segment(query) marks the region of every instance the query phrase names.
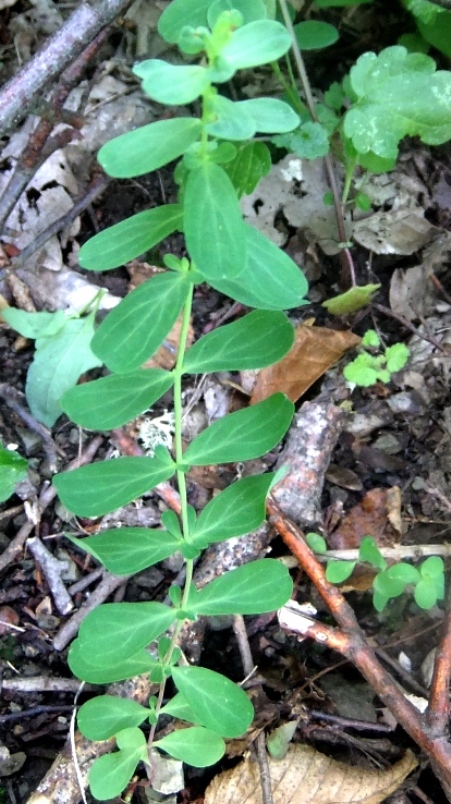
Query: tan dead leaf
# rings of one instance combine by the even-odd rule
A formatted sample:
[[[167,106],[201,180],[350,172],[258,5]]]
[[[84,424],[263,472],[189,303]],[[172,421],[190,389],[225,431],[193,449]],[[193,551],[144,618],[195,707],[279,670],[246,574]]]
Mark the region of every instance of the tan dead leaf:
[[[279,362],[259,372],[251,400],[252,405],[279,391],[286,394],[293,402],[297,401],[324,372],[340,359],[345,352],[357,346],[361,340],[358,336],[349,331],[336,331],[328,328],[308,326],[301,324],[296,329],[295,342],[289,353]]]
[[[160,368],[170,370],[174,367],[177,357],[177,353],[182,323],[182,315],[180,315],[173,327],[156,353],[144,364],[143,368]],[[190,322],[188,334],[188,339],[187,343],[189,347],[194,339],[194,331]]]
[[[379,804],[389,795],[397,789],[406,777],[416,767],[417,762],[412,752],[408,751],[401,760],[390,768],[381,771],[352,766],[334,760],[308,746],[297,744],[290,747],[283,760],[268,758],[273,792],[274,804]],[[249,760],[245,760],[233,769],[215,777],[206,791],[205,804],[262,804],[262,798],[258,764]]]
[[[331,549],[345,549],[358,548],[364,536],[371,535],[379,547],[390,546],[399,541],[402,534],[401,507],[401,493],[399,487],[395,486],[389,489],[376,488],[369,491],[360,503],[353,507],[343,519],[337,529],[330,535],[328,542]]]

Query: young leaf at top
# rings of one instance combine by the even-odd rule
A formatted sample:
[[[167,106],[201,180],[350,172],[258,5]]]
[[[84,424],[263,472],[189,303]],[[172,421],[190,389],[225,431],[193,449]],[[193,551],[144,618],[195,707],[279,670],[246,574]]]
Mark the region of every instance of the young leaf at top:
[[[232,36],[221,52],[221,57],[235,70],[246,69],[269,63],[278,59],[288,51],[291,45],[291,37],[285,26],[278,22],[270,20],[257,20],[235,30]]]
[[[244,269],[246,258],[246,234],[235,189],[223,168],[207,160],[202,166],[190,171],[186,185],[184,199],[184,230],[188,250],[198,269],[208,281],[214,278],[235,277]]]
[[[250,408],[241,410],[215,422],[194,439],[184,453],[184,459],[188,464],[201,465],[249,460],[263,455],[275,446],[285,434],[291,422],[294,412],[294,404],[281,393],[277,393]]]
[[[180,156],[199,138],[202,126],[201,121],[195,118],[186,118],[180,117],[167,120],[160,120],[121,135],[107,142],[100,150],[98,154],[98,160],[107,174],[119,178],[129,178],[139,176],[158,169]]]
[[[197,726],[175,731],[154,742],[153,746],[158,747],[174,758],[187,763],[193,767],[206,767],[219,761],[225,752],[225,743],[219,735],[205,728]]]
[[[138,369],[125,374],[115,374],[72,388],[63,395],[60,402],[62,409],[72,421],[85,428],[95,430],[109,430],[125,424],[144,412],[173,385],[173,374],[162,369]],[[133,393],[129,392],[132,387]]]
[[[293,584],[287,569],[281,563],[274,559],[260,559],[241,566],[225,573],[200,589],[190,602],[190,610],[200,615],[213,616],[229,614],[255,614],[273,611],[284,605],[292,594]]]
[[[194,545],[202,549],[213,543],[248,533],[259,527],[265,518],[265,506],[266,498],[275,473],[269,473],[241,479],[222,491],[209,502],[200,513],[190,540]]]
[[[447,71],[435,72],[436,66],[433,60],[425,54],[415,53],[409,54],[402,45],[383,49],[378,55],[368,52],[361,55],[350,72],[350,83],[357,100],[345,114],[344,123],[344,134],[352,140],[354,146],[359,153],[373,152],[378,156],[389,159],[397,157],[399,140],[408,135],[420,137],[423,142],[434,146],[451,139],[451,120],[449,112],[449,97],[451,93],[451,73]]]
[[[83,540],[68,536],[75,545],[95,556],[109,571],[117,575],[127,575],[139,572],[172,555],[181,549],[181,541],[167,531],[136,527],[122,527],[104,531]]]
[[[13,494],[16,484],[22,480],[27,476],[27,468],[28,464],[26,460],[19,455],[15,450],[2,449],[0,441],[0,503],[6,500]]]
[[[271,168],[271,154],[266,144],[259,141],[254,141],[246,143],[242,143],[237,146],[236,154],[233,159],[225,164],[223,168],[230,178],[239,198],[244,194],[251,194],[254,190],[262,177],[268,174]]]
[[[165,105],[175,105],[191,103],[201,95],[209,84],[208,73],[206,67],[198,65],[173,65],[158,59],[150,59],[139,63],[133,68],[133,72],[142,80],[142,89],[154,100]]]
[[[104,755],[96,759],[90,769],[88,774],[90,790],[96,799],[103,801],[120,796],[131,779],[138,763],[147,759],[147,746],[146,739],[142,731],[136,728],[131,728],[122,731],[116,737],[118,748],[123,749],[110,754]]]
[[[281,359],[292,348],[295,330],[283,312],[255,310],[242,318],[207,334],[194,344],[186,353],[183,368],[183,373],[201,373],[234,370],[256,369],[271,365]]]
[[[205,668],[197,667],[174,667],[171,672],[175,685],[184,697],[201,724],[215,733],[227,738],[239,737],[245,732],[252,722],[254,713],[252,705],[245,692],[239,687],[223,675]]]
[[[106,229],[93,237],[82,246],[78,256],[79,265],[89,270],[100,272],[118,267],[143,254],[176,230],[180,230],[182,226],[182,206],[175,204],[168,204],[163,206],[143,211],[124,220]]]
[[[101,741],[109,739],[123,729],[140,725],[149,716],[149,710],[132,700],[110,695],[102,695],[87,701],[80,708],[77,717],[78,727],[83,735],[92,741]]]
[[[121,303],[109,313],[97,330],[92,341],[92,349],[113,372],[124,373],[137,369],[157,350],[177,319],[189,291],[189,282],[184,275],[173,272],[159,274],[140,285],[123,299]]]
[[[136,499],[173,475],[175,467],[169,461],[166,463],[155,457],[122,457],[87,465],[71,471],[58,474],[53,478],[53,482],[64,505],[76,515],[86,517],[97,517],[121,507]]]

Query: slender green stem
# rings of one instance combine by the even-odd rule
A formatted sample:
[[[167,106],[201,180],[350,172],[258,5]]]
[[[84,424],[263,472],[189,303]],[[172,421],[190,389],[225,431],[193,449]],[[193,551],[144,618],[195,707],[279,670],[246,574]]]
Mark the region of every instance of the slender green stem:
[[[189,539],[189,528],[187,510],[187,497],[185,473],[180,467],[183,460],[182,431],[182,419],[183,415],[182,398],[182,385],[183,363],[187,342],[192,307],[193,291],[194,287],[192,284],[184,308],[176,364],[173,370],[174,382],[174,407],[175,435],[174,439],[175,455],[176,462],[178,466],[176,473],[181,505],[182,532],[185,539]]]

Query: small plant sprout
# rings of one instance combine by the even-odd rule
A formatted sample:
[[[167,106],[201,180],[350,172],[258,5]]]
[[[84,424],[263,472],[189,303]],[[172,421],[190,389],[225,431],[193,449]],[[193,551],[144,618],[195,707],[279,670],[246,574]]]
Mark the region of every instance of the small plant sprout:
[[[391,379],[392,374],[401,370],[406,364],[410,355],[409,349],[403,343],[396,343],[380,352],[380,338],[374,330],[368,330],[363,337],[361,345],[362,352],[350,363],[344,368],[344,376],[348,382],[361,387],[369,387],[379,382],[388,383]]]

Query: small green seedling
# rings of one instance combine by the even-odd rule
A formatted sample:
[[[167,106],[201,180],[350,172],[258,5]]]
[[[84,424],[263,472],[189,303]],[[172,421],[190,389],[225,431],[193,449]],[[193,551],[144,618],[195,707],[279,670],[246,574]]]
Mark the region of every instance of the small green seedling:
[[[0,503],[8,499],[14,492],[17,485],[20,481],[24,480],[27,475],[27,470],[28,462],[14,449],[4,448],[0,441]]]
[[[382,354],[376,354],[380,349],[380,338],[374,330],[368,330],[363,337],[361,344],[362,351],[355,359],[344,368],[344,376],[348,382],[361,387],[369,387],[379,382],[388,383],[391,379],[392,374],[401,370],[406,364],[410,355],[409,349],[403,343],[397,343],[385,349]]]
[[[373,581],[373,605],[378,612],[382,611],[390,600],[411,589],[416,603],[421,609],[430,609],[440,600],[444,599],[444,563],[440,557],[432,556],[425,559],[417,568],[406,562],[398,562],[389,567],[372,536],[366,536],[362,539],[359,549],[358,559],[354,561],[330,558],[327,562],[326,577],[329,582],[336,584],[342,583],[350,577],[357,564],[367,563],[376,569],[377,573]],[[313,551],[319,555],[327,555],[327,545],[325,539],[317,533],[308,533],[306,537],[307,542]]]

